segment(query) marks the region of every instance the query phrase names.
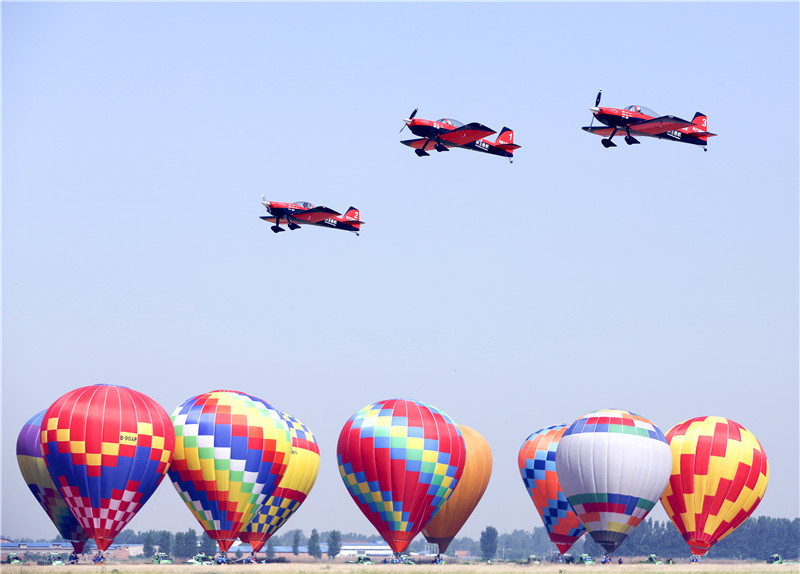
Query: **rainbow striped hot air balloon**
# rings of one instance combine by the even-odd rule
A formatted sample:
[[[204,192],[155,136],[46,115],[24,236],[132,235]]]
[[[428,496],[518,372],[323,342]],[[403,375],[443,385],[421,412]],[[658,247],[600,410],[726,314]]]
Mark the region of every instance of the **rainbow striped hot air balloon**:
[[[525,486],[543,522],[551,541],[556,544],[561,554],[565,554],[586,531],[579,518],[564,494],[561,488],[556,469],[556,455],[559,443],[567,427],[564,423],[539,430],[529,436],[520,448],[518,456],[518,466]]]
[[[270,537],[285,524],[305,500],[315,483],[319,468],[320,458],[319,448],[315,438],[310,429],[297,419],[284,413],[284,418],[290,430],[292,443],[292,453],[286,471],[274,492],[259,509],[252,521],[240,533],[240,540],[250,544],[254,553],[259,551]]]
[[[556,455],[556,470],[564,493],[592,538],[609,552],[613,552],[626,537],[629,530],[641,522],[660,498],[669,479],[672,457],[669,446],[661,430],[645,418],[623,410],[599,410],[581,417],[570,425],[560,440]]]
[[[81,554],[89,537],[75,518],[53,482],[42,455],[40,438],[41,432],[41,425],[46,411],[41,411],[25,423],[18,437],[16,448],[17,459],[21,473],[29,488],[63,538],[70,541],[76,553]]]
[[[367,405],[349,419],[341,431],[337,447],[338,467],[344,483],[355,502],[396,554],[402,552],[449,497],[458,483],[465,465],[465,444],[460,431],[449,416],[435,407],[413,400],[391,399]]]
[[[45,413],[41,426],[41,441],[42,453],[50,476],[75,517],[89,537],[94,539],[100,552],[106,550],[116,536],[151,496],[163,478],[172,459],[175,437],[171,421],[163,408],[145,394],[123,387],[108,385],[93,385],[71,391],[54,402]]]
[[[445,552],[450,543],[466,522],[481,499],[488,485],[492,471],[492,453],[489,445],[482,435],[470,427],[458,425],[465,442],[466,454],[464,469],[456,489],[421,531],[428,542],[437,544],[441,555]]]
[[[289,429],[281,413],[262,400],[238,391],[216,390],[188,399],[176,408],[171,415],[176,435],[175,456],[169,474],[177,491],[208,535],[217,542],[222,551],[226,552],[238,537],[240,532],[253,518],[258,508],[273,492],[285,472],[290,459],[292,442]]]
[[[672,427],[666,435],[672,452],[672,473],[661,501],[667,513],[695,555],[703,555],[717,542],[732,532],[746,520],[762,500],[768,483],[769,467],[766,455],[759,441],[746,429],[734,421],[722,417],[707,416],[690,419]]]

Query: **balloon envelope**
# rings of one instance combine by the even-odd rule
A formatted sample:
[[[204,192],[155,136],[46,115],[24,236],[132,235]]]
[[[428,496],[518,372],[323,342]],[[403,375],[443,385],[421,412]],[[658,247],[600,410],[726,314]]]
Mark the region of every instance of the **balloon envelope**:
[[[490,480],[492,469],[492,453],[488,443],[477,431],[469,427],[458,425],[464,440],[466,451],[465,465],[457,486],[451,495],[422,530],[427,542],[438,545],[440,554],[445,552],[449,544],[466,522],[481,499]]]
[[[262,400],[238,391],[216,390],[188,399],[176,408],[171,415],[176,435],[175,456],[169,474],[177,491],[208,535],[217,542],[224,553],[238,537],[243,527],[251,521],[258,508],[273,492],[285,471],[291,455],[291,435],[281,413]]]
[[[89,537],[94,539],[99,550],[104,551],[157,488],[169,467],[175,443],[174,431],[168,415],[160,405],[144,394],[127,388],[109,385],[93,385],[71,391],[54,402],[45,413],[41,426],[41,441],[42,453],[51,478],[73,514]]]
[[[586,531],[579,518],[570,504],[561,488],[556,469],[556,456],[559,443],[567,427],[564,423],[542,429],[530,435],[523,444],[518,453],[518,466],[528,493],[541,517],[551,541],[556,544],[561,554],[565,554]]]
[[[556,469],[563,491],[592,538],[609,552],[613,552],[622,542],[630,529],[635,527],[642,521],[659,499],[667,484],[672,464],[671,451],[661,430],[646,418],[621,410],[600,410],[583,416],[570,425],[561,439],[556,453]]]
[[[345,485],[359,508],[396,553],[402,552],[427,523],[440,506],[450,497],[462,474],[465,462],[465,445],[461,433],[450,417],[435,407],[414,400],[391,399],[368,405],[353,415],[344,426],[340,434],[337,449],[339,471]]]
[[[297,510],[304,501],[315,483],[319,469],[320,457],[318,444],[310,429],[297,419],[284,413],[284,418],[290,430],[292,445],[292,453],[285,472],[274,492],[259,509],[252,521],[240,533],[240,539],[251,545],[253,552],[258,552],[266,542]]]
[[[660,501],[695,556],[705,554],[711,546],[729,534],[746,520],[759,504],[766,490],[769,474],[768,458],[758,440],[746,429],[734,421],[720,417],[707,416],[690,419],[672,427],[666,436],[671,448],[673,464],[669,483]]]
[[[89,538],[72,513],[53,482],[42,455],[40,438],[41,432],[41,424],[46,411],[41,411],[25,423],[18,437],[16,451],[19,468],[29,488],[37,500],[56,527],[60,535],[71,542],[76,553],[82,553],[85,543]]]

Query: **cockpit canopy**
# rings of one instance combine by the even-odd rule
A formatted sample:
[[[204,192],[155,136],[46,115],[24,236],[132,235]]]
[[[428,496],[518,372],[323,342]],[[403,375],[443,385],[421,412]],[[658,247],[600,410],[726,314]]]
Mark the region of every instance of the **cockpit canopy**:
[[[659,117],[660,114],[648,108],[642,106],[632,105],[623,109],[631,111],[641,114],[648,115],[652,117]]]
[[[442,118],[435,121],[438,123],[445,124],[451,126],[455,128],[463,127],[465,125],[457,120],[456,120],[449,118]]]
[[[295,204],[300,206],[306,209],[311,209],[315,206],[311,203],[303,201],[296,201]]]

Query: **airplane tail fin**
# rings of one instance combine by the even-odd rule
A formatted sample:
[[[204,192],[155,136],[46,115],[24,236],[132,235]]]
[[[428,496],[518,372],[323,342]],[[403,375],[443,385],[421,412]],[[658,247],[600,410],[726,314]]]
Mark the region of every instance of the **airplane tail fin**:
[[[706,115],[700,112],[696,112],[692,122],[696,128],[700,133],[692,134],[704,141],[708,141],[708,137],[711,137],[717,135],[707,131],[708,129],[708,119]]]
[[[506,127],[503,127],[495,142],[495,145],[500,148],[511,153],[520,146],[513,143],[514,137],[514,131]]]
[[[343,216],[343,220],[348,224],[360,230],[360,226],[364,223],[359,220],[360,214],[359,210],[356,208],[351,206],[346,212]]]

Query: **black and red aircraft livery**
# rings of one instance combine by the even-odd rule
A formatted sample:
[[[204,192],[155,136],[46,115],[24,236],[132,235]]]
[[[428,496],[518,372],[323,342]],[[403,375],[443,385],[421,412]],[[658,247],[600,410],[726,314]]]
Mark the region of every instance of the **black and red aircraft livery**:
[[[291,203],[268,201],[263,199],[262,204],[272,216],[259,216],[264,221],[275,223],[271,228],[275,234],[286,230],[279,226],[282,219],[286,221],[289,230],[295,230],[304,225],[310,225],[350,231],[358,235],[363,222],[359,220],[359,210],[351,206],[344,215],[325,206],[315,206],[310,203],[302,201]]]
[[[415,109],[408,118],[403,120],[405,124],[400,132],[407,126],[412,133],[421,137],[416,139],[401,141],[401,143],[415,149],[415,153],[420,157],[429,156],[428,150],[435,150],[439,152],[448,151],[452,146],[491,154],[509,158],[513,163],[513,152],[521,146],[513,143],[514,133],[511,129],[504,127],[494,142],[489,141],[486,137],[497,132],[477,122],[473,122],[465,125],[453,119],[443,118],[435,121],[422,119],[414,119],[418,109]]]
[[[625,133],[625,142],[629,145],[640,143],[633,135],[669,140],[701,146],[707,151],[708,138],[717,135],[707,131],[708,125],[707,115],[697,112],[691,122],[682,119],[671,115],[662,116],[646,108],[634,105],[622,109],[599,107],[602,91],[599,91],[594,107],[589,108],[593,115],[593,119],[598,119],[604,126],[595,127],[591,126],[581,128],[586,131],[603,137],[602,142],[603,146],[607,148],[616,146],[612,139],[618,131]]]

